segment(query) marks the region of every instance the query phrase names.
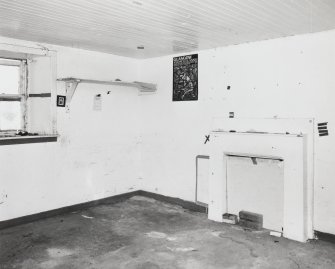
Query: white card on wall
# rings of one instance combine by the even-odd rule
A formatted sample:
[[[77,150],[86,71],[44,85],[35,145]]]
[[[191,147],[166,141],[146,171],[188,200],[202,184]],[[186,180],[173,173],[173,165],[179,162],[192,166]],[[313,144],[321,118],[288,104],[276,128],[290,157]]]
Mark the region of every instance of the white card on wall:
[[[102,98],[100,94],[98,94],[94,96],[93,110],[96,111],[101,111],[102,109]]]

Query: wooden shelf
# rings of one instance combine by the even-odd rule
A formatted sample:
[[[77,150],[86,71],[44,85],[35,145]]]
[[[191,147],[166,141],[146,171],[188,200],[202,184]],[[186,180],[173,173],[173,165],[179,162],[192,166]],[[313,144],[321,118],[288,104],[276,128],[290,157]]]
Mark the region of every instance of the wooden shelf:
[[[67,99],[66,101],[67,105],[66,105],[69,109],[69,105],[74,94],[79,83],[99,84],[106,85],[112,85],[130,87],[134,87],[138,89],[140,93],[152,93],[157,91],[157,87],[156,84],[140,82],[134,81],[135,82],[115,81],[105,81],[99,80],[85,79],[69,77],[70,78],[60,78],[56,81],[65,82],[66,88],[66,95]]]
[[[58,81],[62,81],[68,83],[77,83],[75,84],[84,83],[98,84],[109,85],[114,85],[121,86],[134,87],[138,88],[141,92],[154,92],[158,89],[157,88],[155,84],[140,82],[134,81],[134,82],[114,81],[109,81],[95,80],[89,79],[73,78],[69,77],[71,78],[60,78],[56,80]]]

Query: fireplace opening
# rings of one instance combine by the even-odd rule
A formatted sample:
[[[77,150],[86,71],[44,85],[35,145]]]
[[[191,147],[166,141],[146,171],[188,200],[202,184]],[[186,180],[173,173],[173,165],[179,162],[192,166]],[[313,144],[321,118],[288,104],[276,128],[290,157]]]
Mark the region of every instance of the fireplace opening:
[[[227,172],[226,191],[226,211],[231,214],[238,215],[242,211],[254,212],[263,216],[263,228],[275,231],[282,232],[283,227],[284,211],[284,161],[280,158],[273,158],[265,156],[254,156],[236,155],[228,154],[226,161]]]

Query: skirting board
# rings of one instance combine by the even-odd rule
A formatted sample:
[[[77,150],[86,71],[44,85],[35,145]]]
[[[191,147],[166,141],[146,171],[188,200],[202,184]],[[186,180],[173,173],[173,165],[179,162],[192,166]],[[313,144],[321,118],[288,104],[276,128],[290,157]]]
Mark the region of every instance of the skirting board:
[[[133,196],[138,195],[138,191],[133,191],[135,192],[131,192],[100,199],[87,202],[73,205],[60,208],[29,215],[0,222],[0,229],[3,229],[39,220],[51,217],[68,213],[75,211],[83,210],[92,207],[105,204],[113,204],[127,200]]]
[[[335,235],[333,234],[326,233],[318,231],[315,231],[315,235],[317,239],[324,241],[330,242],[331,243],[335,243]]]
[[[138,191],[138,195],[150,198],[152,198],[159,201],[166,202],[172,204],[178,205],[182,207],[191,211],[194,211],[203,213],[207,213],[207,207],[194,203],[196,202],[186,201],[179,198],[171,197],[158,194],[140,190]]]
[[[207,208],[199,205],[194,202],[188,201],[183,200],[179,198],[170,197],[154,193],[153,193],[140,190],[113,196],[105,198],[87,202],[73,205],[52,210],[21,217],[4,221],[0,221],[0,230],[3,229],[27,223],[33,222],[38,220],[47,218],[68,213],[75,211],[83,210],[92,207],[100,205],[113,204],[117,203],[122,202],[134,196],[142,196],[155,199],[156,200],[173,204],[178,205],[186,209],[193,211],[201,212],[206,213]]]

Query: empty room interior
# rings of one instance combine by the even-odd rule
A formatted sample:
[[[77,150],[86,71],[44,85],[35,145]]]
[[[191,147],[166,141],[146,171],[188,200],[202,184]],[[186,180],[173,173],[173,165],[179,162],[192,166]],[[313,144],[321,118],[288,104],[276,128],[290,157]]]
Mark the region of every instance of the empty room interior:
[[[335,0],[110,0],[0,0],[0,269],[66,269],[101,268],[124,269],[307,268],[335,268]]]

